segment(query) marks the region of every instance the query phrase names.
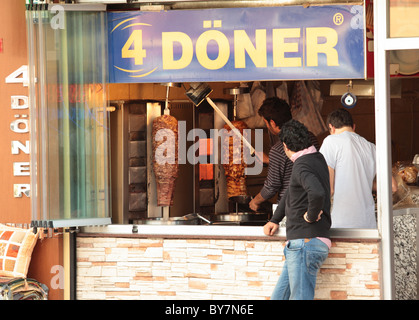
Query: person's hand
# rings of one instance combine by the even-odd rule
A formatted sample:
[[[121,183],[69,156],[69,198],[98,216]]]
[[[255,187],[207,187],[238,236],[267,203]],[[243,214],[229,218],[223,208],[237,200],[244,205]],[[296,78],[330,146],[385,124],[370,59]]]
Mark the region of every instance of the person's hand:
[[[275,223],[269,221],[269,222],[264,225],[263,230],[265,235],[272,236],[276,233],[279,228],[279,225]]]
[[[307,212],[305,212],[305,214],[303,216],[304,220],[309,223],[313,223],[312,222],[308,220],[307,216]],[[323,211],[321,210],[317,217],[316,222],[320,220],[321,218],[321,214],[322,216]]]
[[[250,209],[256,212],[259,208],[259,204],[256,203],[255,199],[252,199],[249,203],[249,205]]]
[[[392,194],[396,193],[398,190],[398,184],[394,176],[392,174]]]

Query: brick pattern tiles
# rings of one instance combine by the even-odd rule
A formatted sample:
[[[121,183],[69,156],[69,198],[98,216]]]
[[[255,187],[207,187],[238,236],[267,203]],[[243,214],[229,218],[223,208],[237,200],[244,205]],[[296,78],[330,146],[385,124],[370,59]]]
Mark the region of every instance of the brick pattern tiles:
[[[225,300],[246,299],[268,299],[277,281],[284,262],[283,249],[284,241],[274,241],[167,239],[115,238],[77,237],[77,299],[221,299]],[[378,243],[334,241],[328,258],[319,272],[315,299],[380,299],[379,266]]]

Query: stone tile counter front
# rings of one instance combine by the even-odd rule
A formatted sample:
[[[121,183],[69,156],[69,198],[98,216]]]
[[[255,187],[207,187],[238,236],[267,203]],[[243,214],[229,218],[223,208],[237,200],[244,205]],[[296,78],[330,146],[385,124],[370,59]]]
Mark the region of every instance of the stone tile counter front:
[[[124,228],[121,226],[109,232],[106,228],[88,228],[77,236],[77,299],[179,299],[183,300],[200,299],[246,300],[269,299],[283,267],[284,259],[283,251],[285,240],[281,233],[275,237],[267,237],[262,234],[261,227],[249,227],[193,226],[195,232],[180,226],[165,228],[161,226],[153,228],[141,227],[137,234],[120,232]],[[330,253],[318,276],[315,299],[380,299],[379,260],[379,240],[376,236],[359,238],[333,238]],[[176,231],[168,232],[169,228]]]

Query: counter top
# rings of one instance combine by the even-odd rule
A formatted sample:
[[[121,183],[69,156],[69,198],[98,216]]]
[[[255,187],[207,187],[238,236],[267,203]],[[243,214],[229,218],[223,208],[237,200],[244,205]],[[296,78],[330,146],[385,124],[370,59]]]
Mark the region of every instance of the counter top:
[[[81,227],[78,236],[112,237],[140,237],[145,238],[157,237],[170,238],[222,238],[273,240],[281,240],[285,239],[285,228],[280,228],[278,233],[273,236],[266,236],[263,232],[263,226],[256,226],[200,225],[138,225],[114,224],[106,226]],[[331,229],[331,239],[366,240],[380,240],[380,236],[377,229]]]

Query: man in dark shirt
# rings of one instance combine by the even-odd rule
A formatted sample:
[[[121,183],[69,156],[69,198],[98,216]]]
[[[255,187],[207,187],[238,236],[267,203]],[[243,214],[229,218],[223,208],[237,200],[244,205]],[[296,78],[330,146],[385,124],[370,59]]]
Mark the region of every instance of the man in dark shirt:
[[[288,186],[293,164],[284,152],[282,141],[278,141],[270,149],[268,161],[263,161],[269,163],[268,168],[268,173],[262,189],[252,200],[249,205],[252,210],[257,211],[261,203],[272,198],[278,193],[278,203]],[[290,107],[286,101],[276,97],[272,97],[264,100],[264,101],[258,111],[259,114],[263,119],[269,132],[275,136],[278,136],[281,130],[283,124],[292,119]],[[320,147],[316,138],[311,132],[310,134],[310,138],[317,149]]]
[[[278,230],[280,221],[286,216],[287,220],[286,231],[287,243],[284,250],[284,254],[286,258],[282,272],[271,298],[273,300],[286,300],[291,299],[302,300],[313,299],[318,270],[327,257],[331,244],[329,231],[331,226],[330,207],[330,188],[328,167],[322,154],[317,151],[310,141],[309,132],[305,126],[296,120],[291,120],[283,125],[280,134],[280,138],[283,144],[285,153],[294,164],[291,175],[289,186],[279,203],[270,222],[264,226],[264,234],[272,236]]]

